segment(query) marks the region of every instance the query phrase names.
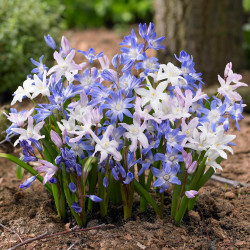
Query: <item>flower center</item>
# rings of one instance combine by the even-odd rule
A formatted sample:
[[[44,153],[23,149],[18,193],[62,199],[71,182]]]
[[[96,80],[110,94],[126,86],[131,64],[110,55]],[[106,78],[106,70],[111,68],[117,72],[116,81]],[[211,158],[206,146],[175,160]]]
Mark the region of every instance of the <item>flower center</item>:
[[[120,104],[117,104],[115,107],[116,110],[119,111],[123,108],[122,107]]]
[[[165,174],[163,178],[165,181],[168,181],[170,177],[168,174]]]
[[[138,134],[138,129],[136,127],[132,127],[130,130],[130,134],[131,133],[135,135]]]

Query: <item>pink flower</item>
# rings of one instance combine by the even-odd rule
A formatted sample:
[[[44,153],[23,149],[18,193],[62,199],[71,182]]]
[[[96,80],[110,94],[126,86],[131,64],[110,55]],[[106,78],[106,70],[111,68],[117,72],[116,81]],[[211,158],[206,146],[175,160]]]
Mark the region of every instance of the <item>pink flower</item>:
[[[75,55],[75,51],[73,48],[67,56],[66,57],[64,61],[64,59],[56,50],[54,53],[54,58],[57,62],[59,64],[54,66],[49,70],[47,75],[49,75],[53,73],[56,73],[56,77],[55,80],[57,81],[64,75],[70,83],[71,82],[74,80],[74,75],[78,73],[78,70],[80,70],[84,67],[81,65],[77,65],[73,60],[73,59]]]
[[[40,166],[35,170],[40,171],[46,172],[46,175],[44,176],[43,183],[44,185],[51,179],[58,169],[58,167],[53,165],[53,164],[45,160],[42,160],[38,159],[38,162],[42,164],[41,166]]]
[[[187,197],[187,198],[191,199],[195,198],[195,195],[198,195],[198,191],[194,190],[188,190],[190,191],[186,191],[185,194]]]

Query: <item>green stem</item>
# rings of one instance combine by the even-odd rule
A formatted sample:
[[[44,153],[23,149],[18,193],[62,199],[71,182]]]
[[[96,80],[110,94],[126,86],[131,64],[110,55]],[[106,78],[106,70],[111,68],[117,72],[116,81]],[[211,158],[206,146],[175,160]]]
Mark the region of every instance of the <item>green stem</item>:
[[[145,212],[147,208],[147,202],[143,196],[140,196],[140,210],[141,212]],[[139,177],[139,182],[144,188],[146,187],[145,180],[145,173],[143,172]],[[140,157],[142,161],[142,154],[140,146],[140,143],[139,146],[136,152],[136,157],[138,160]],[[138,171],[139,173],[140,169],[141,171],[142,165],[137,163]]]
[[[172,198],[171,207],[171,217],[174,218],[176,213],[177,203],[178,205],[179,196],[181,192],[182,185],[179,185],[175,184],[174,186]],[[181,163],[181,173],[179,173],[177,174],[178,178],[181,182],[182,183],[183,183],[185,172],[185,167],[183,163]]]
[[[97,168],[97,163],[93,164],[92,168],[89,174],[89,194],[93,194],[95,190],[97,182],[97,175],[98,177]],[[90,199],[88,199],[88,211],[92,211],[93,203],[94,202]]]
[[[60,205],[59,196],[58,187],[57,183],[53,184],[52,183],[52,188],[53,196],[55,201],[56,207],[57,212],[60,219],[64,219],[62,217]]]
[[[204,156],[203,151],[198,161],[198,166],[194,176],[191,182],[191,183],[187,189],[188,190],[196,190],[195,188],[200,179],[201,178],[203,177],[201,175],[204,171],[205,167],[206,157],[204,159]],[[178,223],[180,223],[185,213],[188,206],[189,199],[184,195],[181,200],[181,201],[178,212],[176,213],[175,217],[175,221]]]
[[[62,176],[64,192],[66,199],[72,214],[76,220],[78,225],[81,227],[83,226],[82,220],[81,220],[80,216],[76,213],[72,207],[73,202],[71,197],[68,185],[66,170],[65,166],[62,162],[62,172],[63,176]]]
[[[77,176],[77,186],[79,198],[79,204],[82,209],[82,214],[81,212],[80,217],[84,226],[86,223],[85,205],[85,197],[83,196],[85,192],[85,190],[84,186],[82,191],[81,181],[81,177],[79,176]]]
[[[181,189],[180,195],[177,203],[175,214],[176,214],[179,208],[181,200],[183,196],[185,189],[187,179],[188,175],[188,174],[186,171],[185,174],[184,179],[182,184]]]

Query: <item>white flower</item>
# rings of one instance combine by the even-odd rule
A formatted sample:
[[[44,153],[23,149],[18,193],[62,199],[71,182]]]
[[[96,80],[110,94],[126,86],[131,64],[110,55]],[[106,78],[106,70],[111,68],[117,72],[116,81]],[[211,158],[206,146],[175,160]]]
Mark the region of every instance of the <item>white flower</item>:
[[[47,79],[46,77],[47,73],[48,72],[44,71],[43,78],[42,82],[39,77],[36,75],[34,75],[34,82],[35,84],[30,86],[30,92],[33,93],[31,99],[33,99],[37,97],[40,94],[44,96],[50,96],[50,92],[49,87],[51,79],[50,77],[49,83],[47,86]]]
[[[167,65],[163,64],[160,65],[160,69],[159,69],[157,77],[157,81],[163,80],[168,78],[167,83],[171,83],[174,86],[182,85],[186,85],[187,83],[187,82],[184,78],[180,76],[183,72],[177,67],[171,63],[169,62]],[[181,80],[181,85],[180,83]]]
[[[119,151],[117,151],[118,146],[119,146],[118,142],[114,140],[110,140],[109,138],[114,128],[112,125],[109,125],[106,130],[101,140],[95,135],[93,131],[90,131],[91,136],[92,136],[96,143],[95,150],[94,154],[93,152],[93,156],[98,152],[100,152],[101,155],[99,163],[103,162],[108,156],[110,154],[113,156],[116,161],[121,161],[122,157]]]
[[[227,154],[223,151],[226,150],[233,154],[233,152],[232,148],[228,146],[228,142],[229,143],[235,139],[236,135],[226,135],[224,131],[223,126],[219,126],[219,130],[216,134],[216,136],[210,139],[209,137],[208,139],[208,143],[211,143],[211,145],[209,148],[209,150],[215,152],[219,154],[222,158],[227,159]]]
[[[138,140],[141,144],[143,148],[148,148],[149,146],[148,140],[144,133],[143,133],[146,128],[146,123],[144,122],[141,126],[140,116],[136,113],[134,113],[133,119],[133,123],[134,124],[130,125],[123,123],[121,123],[122,126],[127,129],[128,132],[124,133],[124,136],[131,140],[131,144],[129,148],[131,152],[135,152],[137,148],[137,142]]]
[[[40,132],[40,130],[43,126],[45,122],[41,122],[33,126],[33,117],[31,116],[29,117],[28,118],[28,124],[27,129],[21,128],[12,128],[12,131],[16,133],[20,134],[19,139],[15,141],[14,146],[16,146],[19,142],[21,140],[27,140],[30,138],[36,139],[37,140],[41,139],[45,137],[44,135],[41,136],[39,132]]]
[[[198,143],[192,138],[193,136],[194,130],[197,126],[199,122],[199,118],[196,117],[191,120],[190,120],[188,124],[186,124],[185,119],[185,118],[182,119],[181,130],[179,133],[180,135],[184,135],[186,136],[182,142],[181,144],[183,148],[187,142],[196,143]]]
[[[21,86],[20,85],[14,93],[14,97],[11,103],[11,105],[14,105],[17,101],[22,102],[22,100],[25,96],[29,98],[31,98],[30,90],[30,86],[31,87],[33,82],[35,81],[30,78],[26,79],[23,83],[23,87]]]
[[[216,169],[218,169],[222,170],[222,168],[216,161],[216,160],[220,155],[217,153],[213,151],[208,151],[206,154],[207,158],[206,161],[206,165],[209,166],[213,167],[213,168],[216,172]]]
[[[76,129],[75,120],[74,118],[69,118],[69,120],[62,119],[62,121],[61,119],[62,124],[59,122],[57,122],[58,125],[61,131],[64,132],[65,130],[68,131],[72,131]]]
[[[69,140],[71,141],[69,142],[74,143],[82,139],[83,136],[90,133],[91,129],[91,127],[93,124],[92,116],[90,114],[86,113],[82,116],[81,121],[83,125],[77,125],[75,126],[75,130],[71,131],[68,131],[68,133],[73,134],[78,136]]]
[[[142,97],[142,104],[140,105],[144,106],[146,103],[150,102],[151,107],[156,111],[159,108],[160,100],[163,100],[167,98],[167,94],[165,93],[163,93],[166,88],[168,84],[167,82],[163,82],[159,83],[155,90],[148,79],[146,77],[148,90],[144,88],[139,88],[135,90],[136,93]]]

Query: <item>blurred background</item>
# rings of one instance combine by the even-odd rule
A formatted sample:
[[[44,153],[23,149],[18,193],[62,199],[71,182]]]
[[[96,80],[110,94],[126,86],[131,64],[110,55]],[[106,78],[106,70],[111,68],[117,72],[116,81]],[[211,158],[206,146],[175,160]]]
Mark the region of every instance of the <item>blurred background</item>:
[[[178,54],[182,49],[193,55],[197,71],[202,72],[204,81],[210,86],[217,83],[217,75],[222,73],[227,62],[232,61],[234,71],[241,70],[247,82],[250,78],[249,71],[250,67],[250,0],[128,0],[4,0],[0,0],[0,75],[1,79],[0,90],[0,102],[4,103],[9,101],[13,92],[26,78],[33,67],[30,61],[31,57],[38,62],[40,55],[45,55],[46,65],[50,67],[53,63],[52,51],[44,42],[44,35],[50,34],[59,45],[62,34],[66,35],[74,48],[84,50],[92,47],[98,52],[103,51],[111,59],[113,55],[119,51],[119,43],[123,36],[130,33],[131,28],[137,29],[139,22],[154,22],[158,36],[166,35],[166,39],[164,43],[166,50],[159,53],[160,62],[165,63],[169,61],[174,61],[174,53]]]

